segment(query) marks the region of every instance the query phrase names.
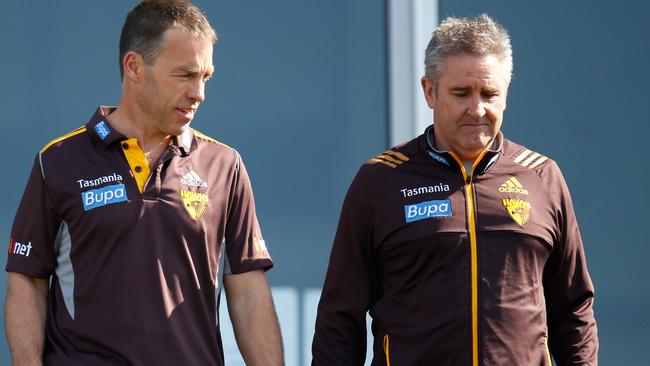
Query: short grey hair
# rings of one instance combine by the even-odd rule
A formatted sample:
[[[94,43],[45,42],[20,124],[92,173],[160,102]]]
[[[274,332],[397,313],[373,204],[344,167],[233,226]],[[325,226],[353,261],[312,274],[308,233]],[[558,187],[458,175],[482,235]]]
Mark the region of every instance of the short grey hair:
[[[444,61],[446,57],[452,55],[457,56],[466,55],[483,56],[492,55],[497,57],[507,64],[509,72],[509,80],[512,76],[512,50],[510,38],[507,31],[499,24],[486,14],[482,14],[476,17],[463,18],[448,17],[441,22],[438,28],[434,31],[425,53],[425,75],[435,88],[438,78],[441,74]]]

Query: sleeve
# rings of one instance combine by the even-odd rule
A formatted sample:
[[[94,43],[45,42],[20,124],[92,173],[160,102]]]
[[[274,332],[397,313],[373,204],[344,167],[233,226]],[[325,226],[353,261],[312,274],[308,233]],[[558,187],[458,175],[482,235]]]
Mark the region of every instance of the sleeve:
[[[585,253],[570,195],[565,181],[557,165],[552,164],[550,187],[555,190],[554,195],[559,203],[557,211],[557,241],[545,268],[544,279],[544,285],[548,318],[549,340],[550,351],[558,365],[597,365],[598,341],[596,323],[593,310],[594,296],[594,287],[588,272]]]
[[[56,256],[54,243],[61,221],[48,191],[42,175],[40,155],[37,155],[28,181],[13,223],[8,252],[6,271],[21,273],[31,277],[48,278],[52,273],[56,264]]]
[[[231,203],[228,213],[225,233],[226,261],[224,274],[238,274],[258,269],[268,270],[272,267],[273,263],[264,241],[257,218],[251,182],[240,156],[236,153],[236,166],[233,184],[231,191]]]
[[[312,347],[313,360],[311,365],[363,365],[366,353],[366,314],[376,296],[375,285],[377,283],[373,269],[373,258],[372,243],[375,212],[373,204],[376,193],[373,188],[377,187],[376,181],[364,179],[362,169],[352,182],[344,201],[332,250],[324,286],[319,304]]]

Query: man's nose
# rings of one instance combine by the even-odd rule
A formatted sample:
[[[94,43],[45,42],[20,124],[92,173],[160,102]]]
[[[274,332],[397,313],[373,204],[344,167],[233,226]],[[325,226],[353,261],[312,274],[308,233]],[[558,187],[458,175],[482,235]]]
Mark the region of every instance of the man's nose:
[[[202,80],[197,80],[191,84],[190,88],[188,91],[188,98],[189,98],[196,101],[200,103],[204,101],[205,99],[205,82]]]
[[[483,100],[480,100],[482,99],[478,97],[476,98],[472,98],[470,105],[467,110],[467,114],[477,119],[479,119],[485,116],[486,112],[486,107]]]

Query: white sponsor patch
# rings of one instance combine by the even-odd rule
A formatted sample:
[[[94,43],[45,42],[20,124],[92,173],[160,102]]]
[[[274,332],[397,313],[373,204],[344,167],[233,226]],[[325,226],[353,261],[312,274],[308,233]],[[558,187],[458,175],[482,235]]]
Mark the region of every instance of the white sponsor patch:
[[[11,239],[9,249],[9,253],[29,257],[32,248],[31,241],[26,244],[21,243],[16,241],[12,238]]]
[[[95,208],[111,204],[127,201],[128,199],[124,184],[117,184],[87,191],[81,193],[83,206],[86,212]]]
[[[434,217],[448,217],[452,216],[451,204],[449,198],[444,200],[432,200],[410,205],[405,205],[404,208],[406,222],[411,222]]]

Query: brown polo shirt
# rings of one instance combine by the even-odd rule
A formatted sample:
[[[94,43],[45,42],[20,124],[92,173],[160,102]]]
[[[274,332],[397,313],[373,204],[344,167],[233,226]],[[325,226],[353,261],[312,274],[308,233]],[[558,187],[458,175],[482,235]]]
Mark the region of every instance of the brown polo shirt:
[[[112,128],[105,117],[114,109],[101,106],[86,125],[48,144],[37,156],[12,229],[6,270],[51,280],[48,308],[44,362],[48,365],[224,365],[218,318],[219,297],[223,275],[271,268],[273,264],[263,240],[256,216],[251,185],[240,156],[235,150],[193,130],[175,138],[153,167],[149,167],[135,139],[127,139]]]

